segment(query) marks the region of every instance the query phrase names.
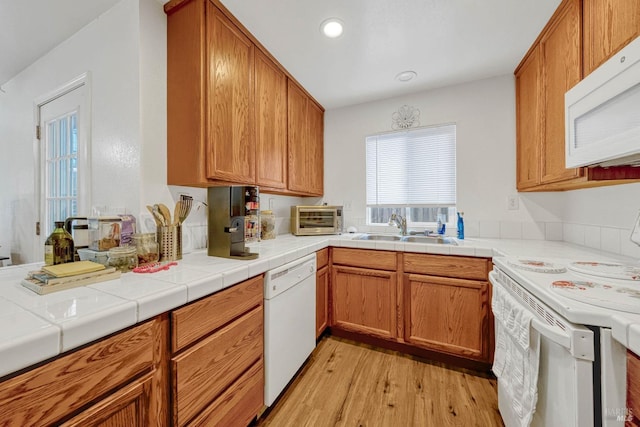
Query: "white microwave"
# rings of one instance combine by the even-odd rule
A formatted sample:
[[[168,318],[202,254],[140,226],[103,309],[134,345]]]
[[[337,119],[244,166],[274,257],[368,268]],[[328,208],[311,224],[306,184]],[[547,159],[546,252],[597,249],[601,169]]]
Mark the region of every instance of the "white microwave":
[[[589,166],[640,165],[640,36],[599,67],[565,94],[566,168]]]

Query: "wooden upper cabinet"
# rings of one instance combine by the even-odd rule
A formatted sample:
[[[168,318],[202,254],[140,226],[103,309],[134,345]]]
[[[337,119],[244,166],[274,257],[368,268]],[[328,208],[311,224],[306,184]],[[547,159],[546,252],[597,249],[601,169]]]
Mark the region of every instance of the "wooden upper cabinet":
[[[518,191],[538,185],[540,181],[540,171],[539,164],[542,133],[542,74],[540,49],[536,47],[521,66],[516,71],[516,162],[517,184]]]
[[[254,107],[253,75],[254,63],[254,44],[218,9],[210,1],[207,5],[207,33],[209,58],[208,63],[208,119],[209,137],[207,143],[207,175],[209,179],[251,184],[255,183],[255,142],[252,115]]]
[[[567,180],[581,176],[581,168],[566,169],[565,164],[565,113],[564,96],[566,92],[581,80],[582,59],[581,42],[581,0],[570,0],[556,17],[555,21],[542,38],[540,44],[542,58],[543,106],[544,124],[540,157],[541,169],[540,182],[545,183]]]
[[[286,189],[287,171],[287,84],[286,75],[268,58],[258,50],[255,50],[255,104],[256,148],[257,161],[256,166],[256,181],[257,185],[280,189]]]
[[[288,140],[289,147],[288,170],[288,185],[290,190],[310,195],[323,195],[323,110],[315,104],[297,84],[289,80],[288,85]]]
[[[224,6],[219,0],[170,0],[164,7],[167,18],[167,184],[206,187],[217,185],[259,185],[266,192],[296,195],[323,195],[323,109],[268,52]],[[292,101],[288,96],[291,87],[297,88]],[[295,141],[293,152],[289,151],[291,141]],[[287,133],[294,129],[294,138]],[[292,186],[287,182],[293,177]]]
[[[640,35],[640,0],[583,0],[584,40],[584,76],[588,75],[596,68],[630,42]]]

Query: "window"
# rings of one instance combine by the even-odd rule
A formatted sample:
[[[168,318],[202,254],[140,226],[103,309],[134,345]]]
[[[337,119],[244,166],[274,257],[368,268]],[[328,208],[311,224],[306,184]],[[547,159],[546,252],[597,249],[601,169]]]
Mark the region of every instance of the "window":
[[[409,225],[418,226],[437,222],[439,215],[444,222],[453,222],[455,216],[456,194],[456,124],[448,124],[370,136],[366,138],[366,180],[367,224],[386,224],[392,212],[406,217]]]
[[[78,151],[77,110],[51,120],[46,123],[45,148],[46,155],[45,162],[45,200],[47,235],[52,231],[53,222],[62,220],[78,214],[78,206],[77,202],[78,192],[78,175],[77,171]]]
[[[38,145],[36,164],[39,164],[35,191],[37,195],[38,214],[36,230],[40,229],[41,249],[48,235],[52,232],[55,221],[62,221],[71,216],[85,216],[89,213],[91,180],[89,145],[90,129],[90,74],[86,73],[52,92],[44,95],[35,101],[35,110],[38,129],[36,137]]]

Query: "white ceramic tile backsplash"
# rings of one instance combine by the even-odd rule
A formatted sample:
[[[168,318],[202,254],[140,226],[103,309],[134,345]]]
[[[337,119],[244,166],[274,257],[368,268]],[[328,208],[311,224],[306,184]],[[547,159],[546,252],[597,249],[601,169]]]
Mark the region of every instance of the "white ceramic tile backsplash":
[[[621,246],[620,245],[620,232],[618,228],[601,227],[601,245],[600,249],[605,251],[619,254]]]
[[[500,221],[479,221],[479,237],[484,238],[500,238]]]
[[[530,223],[524,222],[522,224],[522,238],[528,240],[545,240],[545,234],[546,226],[544,222],[534,222]]]
[[[545,225],[545,240],[556,241],[563,241],[563,224],[560,222],[546,222]]]
[[[593,248],[600,249],[601,245],[601,231],[600,227],[594,226],[585,226],[584,231],[585,232],[584,239],[584,245]]]
[[[505,239],[522,239],[522,222],[502,221],[500,223],[500,238]]]

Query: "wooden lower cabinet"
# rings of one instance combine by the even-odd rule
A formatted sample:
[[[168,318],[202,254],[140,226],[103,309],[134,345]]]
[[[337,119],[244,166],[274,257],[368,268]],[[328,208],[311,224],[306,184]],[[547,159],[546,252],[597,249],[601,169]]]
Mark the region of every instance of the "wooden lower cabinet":
[[[322,334],[329,324],[329,283],[330,279],[329,262],[329,248],[325,248],[316,252],[316,329],[316,340]]]
[[[264,403],[263,346],[264,321],[263,306],[263,277],[259,276],[173,311],[171,315],[173,335],[174,351],[171,363],[173,423],[178,426],[192,425],[221,426],[246,426],[262,409]],[[197,326],[198,331],[195,335],[192,329]]]
[[[168,424],[166,401],[166,349],[163,344],[168,336],[168,321],[166,315],[146,322],[68,354],[59,357],[50,362],[0,383],[0,424],[9,426],[46,425],[85,426],[97,425],[106,426],[162,426]]]
[[[396,272],[334,265],[331,278],[332,294],[332,325],[348,331],[384,338],[396,338]]]
[[[628,417],[625,426],[629,427],[634,426],[640,426],[640,357],[631,351],[627,351],[627,395],[626,404]]]
[[[317,270],[316,275],[316,340],[322,334],[328,325],[329,311],[329,267],[325,265],[325,266]]]
[[[162,425],[159,423],[151,421],[154,419],[150,411],[150,400],[152,392],[153,382],[152,376],[148,375],[139,379],[93,406],[67,422],[60,425],[63,427],[91,427],[95,426],[106,427],[128,426],[135,427],[147,427],[151,425]]]
[[[489,326],[489,286],[487,282],[410,274],[405,274],[404,281],[405,313],[405,339],[408,343],[431,350],[440,351],[463,357],[486,360],[490,352]]]
[[[486,368],[493,360],[493,335],[492,314],[490,308],[491,291],[488,275],[492,265],[490,259],[486,258],[383,251],[346,248],[332,248],[332,254],[330,291],[332,309],[330,319],[331,329],[344,336],[362,339],[417,354],[430,356],[443,356],[438,360],[447,360],[464,365]]]

